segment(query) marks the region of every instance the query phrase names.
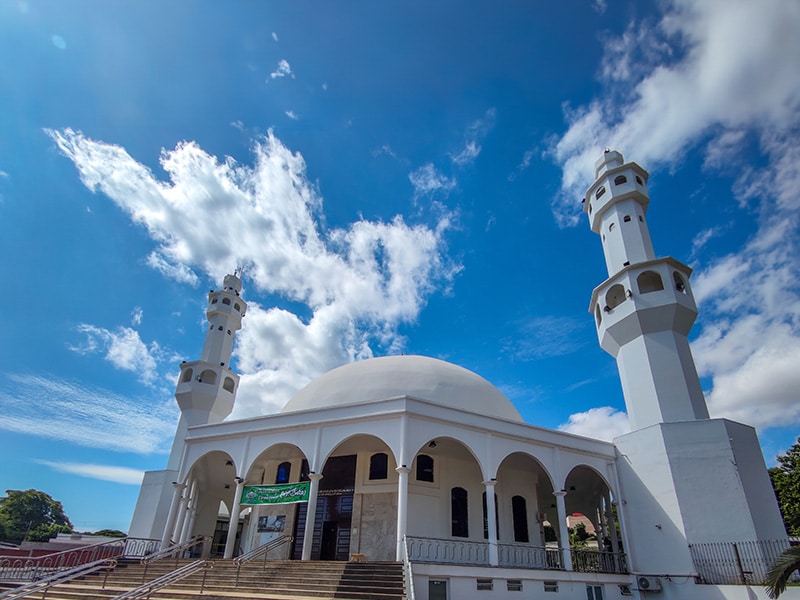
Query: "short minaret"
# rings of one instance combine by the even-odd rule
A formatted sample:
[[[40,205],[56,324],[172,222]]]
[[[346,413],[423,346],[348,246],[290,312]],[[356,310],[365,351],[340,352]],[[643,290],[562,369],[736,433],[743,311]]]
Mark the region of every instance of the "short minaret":
[[[689,282],[691,268],[671,258],[656,258],[645,217],[649,202],[647,186],[648,173],[636,163],[624,163],[622,153],[607,150],[595,165],[595,181],[586,193],[584,208],[593,231],[601,237],[609,278],[594,290],[589,310],[594,314],[601,347],[616,358],[631,428],[635,430],[661,423],[708,419],[709,415],[687,337],[698,313]]]
[[[220,422],[231,413],[240,377],[230,369],[230,361],[233,349],[235,332],[240,329],[247,305],[241,298],[242,282],[237,272],[225,276],[222,290],[211,290],[208,295],[208,306],[206,314],[209,323],[200,360],[182,363],[175,395],[181,415],[167,469],[178,469],[180,462],[183,443],[188,427]]]

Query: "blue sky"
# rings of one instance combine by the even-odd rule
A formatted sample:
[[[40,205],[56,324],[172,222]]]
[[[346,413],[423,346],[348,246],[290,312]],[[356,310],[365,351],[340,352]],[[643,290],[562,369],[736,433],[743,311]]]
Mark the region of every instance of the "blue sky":
[[[800,315],[798,229],[800,203],[800,5],[791,0],[488,2],[128,2],[1,0],[0,7],[0,238],[6,317],[0,353],[0,490],[38,488],[61,500],[78,530],[127,529],[143,471],[164,468],[178,412],[172,396],[179,362],[198,358],[203,342],[205,293],[237,266],[244,266],[248,314],[237,340],[234,366],[243,376],[234,418],[275,412],[310,379],[347,361],[401,352],[434,356],[465,366],[487,378],[512,400],[529,423],[610,439],[628,427],[615,362],[599,348],[588,304],[592,289],[607,277],[600,241],[582,217],[580,202],[602,148],[613,147],[651,172],[649,223],[657,255],[673,257],[694,267],[693,285],[701,313],[690,340],[712,414],[756,425],[768,463],[800,434]]]

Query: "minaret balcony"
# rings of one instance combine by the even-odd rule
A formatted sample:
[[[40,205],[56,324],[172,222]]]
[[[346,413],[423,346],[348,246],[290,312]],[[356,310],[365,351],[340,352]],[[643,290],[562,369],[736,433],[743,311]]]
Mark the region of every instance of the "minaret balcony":
[[[234,395],[239,384],[239,376],[224,365],[213,365],[205,361],[181,362],[181,371],[176,389],[176,394],[189,392],[196,390],[201,393],[222,393]]]
[[[629,265],[604,282],[594,290],[589,310],[594,314],[601,346],[615,357],[622,345],[642,335],[653,332],[672,331],[687,337],[697,315],[697,309],[689,282],[691,268],[671,258],[663,258]]]

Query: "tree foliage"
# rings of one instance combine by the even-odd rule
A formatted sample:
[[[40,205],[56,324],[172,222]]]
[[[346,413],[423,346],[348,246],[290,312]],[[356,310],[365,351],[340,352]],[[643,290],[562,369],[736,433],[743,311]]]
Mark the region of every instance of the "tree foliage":
[[[769,469],[769,473],[778,501],[788,535],[800,535],[800,437],[797,442],[788,449],[785,454],[777,456],[778,466]]]
[[[794,546],[784,551],[775,561],[771,566],[766,576],[765,587],[769,597],[774,599],[779,597],[785,590],[790,579],[794,572],[800,568],[800,546]]]
[[[19,543],[25,540],[34,541],[46,541],[60,532],[72,532],[72,524],[64,512],[61,502],[54,500],[49,494],[33,489],[24,491],[16,490],[6,490],[6,496],[0,499],[0,536],[3,540],[14,543]]]

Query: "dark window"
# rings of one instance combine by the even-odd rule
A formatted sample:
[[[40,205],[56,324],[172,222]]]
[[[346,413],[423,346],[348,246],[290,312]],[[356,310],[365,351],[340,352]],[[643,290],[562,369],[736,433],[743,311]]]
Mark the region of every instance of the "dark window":
[[[512,497],[512,510],[514,534],[514,541],[528,543],[529,539],[526,502],[524,497],[517,495]]]
[[[468,528],[468,499],[466,490],[460,487],[456,487],[451,489],[451,520],[452,522],[451,535],[455,537],[469,537]]]
[[[476,587],[478,591],[493,591],[493,580],[489,578],[478,578],[476,581]]]
[[[639,293],[648,293],[663,290],[664,288],[663,282],[660,275],[654,271],[643,271],[637,278],[637,285],[639,289]]]
[[[605,187],[601,187],[596,191],[595,198],[598,199],[604,195],[606,191]]]
[[[183,382],[190,382],[192,378],[193,374],[193,370],[190,368],[185,371],[181,380]]]
[[[232,393],[234,392],[235,384],[233,379],[227,376],[224,380],[223,385],[223,389],[227,391]]]
[[[275,482],[276,484],[280,484],[289,483],[290,479],[291,469],[291,463],[287,461],[288,462],[283,462],[278,465]]]
[[[488,539],[488,511],[486,494],[485,490],[482,495],[482,501],[483,529],[484,539]],[[495,494],[495,513],[496,529],[498,540],[499,538],[499,516],[497,510],[498,505],[497,500],[497,494]]]
[[[434,482],[434,462],[433,458],[427,455],[421,454],[417,456],[416,463],[416,479],[419,481],[430,482]]]
[[[625,290],[623,286],[619,284],[615,284],[609,288],[606,294],[606,303],[607,309],[612,309],[621,304],[626,298]]]
[[[631,222],[631,216],[629,215],[625,215],[623,219],[624,222]]]
[[[370,456],[369,479],[372,480],[383,480],[387,479],[388,467],[388,457],[386,453],[378,453]]]
[[[627,182],[627,177],[624,175],[618,175],[614,180],[614,184],[617,185],[621,185]]]
[[[300,477],[299,481],[310,481],[309,474],[309,467],[307,459],[303,459],[301,464],[301,468]]]
[[[214,297],[211,302],[213,304],[218,302],[218,298]]]
[[[686,294],[686,283],[682,276],[676,271],[673,274],[673,278],[676,290],[682,293]]]
[[[222,304],[226,305],[230,305],[231,304],[231,300],[228,298],[223,298],[222,303]]]
[[[522,580],[520,579],[507,579],[507,591],[522,591],[523,587]]]
[[[643,185],[643,182],[641,178],[637,175],[638,176],[635,176],[636,183],[640,185]]]
[[[240,311],[240,305],[237,303],[235,303],[234,306],[234,308],[237,312]]]

